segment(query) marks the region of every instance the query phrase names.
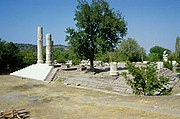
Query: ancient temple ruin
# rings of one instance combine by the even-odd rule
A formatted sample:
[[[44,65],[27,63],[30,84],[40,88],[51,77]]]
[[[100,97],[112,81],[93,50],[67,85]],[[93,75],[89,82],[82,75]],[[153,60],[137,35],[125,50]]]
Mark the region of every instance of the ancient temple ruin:
[[[40,26],[38,26],[37,31],[37,64],[33,64],[29,66],[14,72],[9,75],[14,75],[16,76],[28,78],[32,79],[43,80],[43,81],[47,79],[52,71],[54,67],[52,63],[52,45],[53,47],[52,35],[50,34],[46,34],[46,61],[43,61],[43,28]]]

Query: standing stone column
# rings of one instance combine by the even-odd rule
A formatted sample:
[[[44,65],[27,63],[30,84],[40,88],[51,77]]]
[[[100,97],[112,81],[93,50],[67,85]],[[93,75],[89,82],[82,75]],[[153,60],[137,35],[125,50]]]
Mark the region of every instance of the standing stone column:
[[[52,53],[52,42],[53,44],[51,34],[46,34],[46,64],[47,64],[51,65],[52,61],[52,57],[51,59]]]
[[[40,26],[38,26],[37,35],[37,63],[38,63],[42,64],[43,62],[43,56],[42,52],[43,48],[43,28]]]
[[[111,62],[110,65],[110,75],[115,76],[119,75],[119,73],[117,69],[117,62]]]
[[[52,60],[51,64],[55,63],[54,62],[53,51],[53,47],[54,43],[51,39],[51,62]]]

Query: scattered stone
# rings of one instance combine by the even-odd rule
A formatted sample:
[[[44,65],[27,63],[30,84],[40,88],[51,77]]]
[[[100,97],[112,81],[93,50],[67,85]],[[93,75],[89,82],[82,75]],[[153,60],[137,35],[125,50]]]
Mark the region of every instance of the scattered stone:
[[[147,64],[149,62],[147,61],[143,61],[143,64]]]
[[[168,88],[173,88],[175,85],[179,80],[178,76],[174,73],[172,73],[174,72],[169,69],[165,68],[162,68],[158,70],[157,69],[158,77],[163,76],[164,76],[170,79],[169,83],[168,84]]]
[[[70,66],[71,65],[67,64],[67,68],[70,68]]]
[[[175,94],[176,96],[180,96],[180,94]]]
[[[163,68],[164,66],[163,62],[156,62],[157,66],[157,68],[158,70]]]
[[[83,65],[80,65],[79,70],[82,71],[86,70],[88,68]]]
[[[125,68],[126,66],[125,67],[126,63],[124,62],[119,62],[118,61],[117,66],[121,68]]]

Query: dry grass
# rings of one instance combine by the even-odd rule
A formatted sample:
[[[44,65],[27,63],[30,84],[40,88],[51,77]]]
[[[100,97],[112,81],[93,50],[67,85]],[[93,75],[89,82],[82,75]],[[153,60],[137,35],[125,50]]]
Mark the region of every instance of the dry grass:
[[[60,82],[50,84],[40,81],[24,79],[19,78],[11,76],[7,76],[3,75],[5,76],[0,76],[0,110],[9,109],[12,107],[17,108],[24,108],[29,111],[30,111],[31,117],[38,119],[153,119],[151,118],[158,119],[176,119],[180,118],[180,98],[177,96],[150,97],[138,96],[125,96],[111,95],[104,93],[81,89],[65,86]]]

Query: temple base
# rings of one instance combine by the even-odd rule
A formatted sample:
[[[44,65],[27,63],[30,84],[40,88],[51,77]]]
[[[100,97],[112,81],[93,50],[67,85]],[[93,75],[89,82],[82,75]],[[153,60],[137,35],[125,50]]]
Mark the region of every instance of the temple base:
[[[43,60],[37,60],[37,64],[43,64],[44,63]]]
[[[54,67],[52,66],[47,65],[49,64],[34,64],[29,66],[14,72],[9,75],[12,75],[22,77],[33,79],[40,80],[45,81],[43,80],[47,80],[46,79],[51,72]]]

